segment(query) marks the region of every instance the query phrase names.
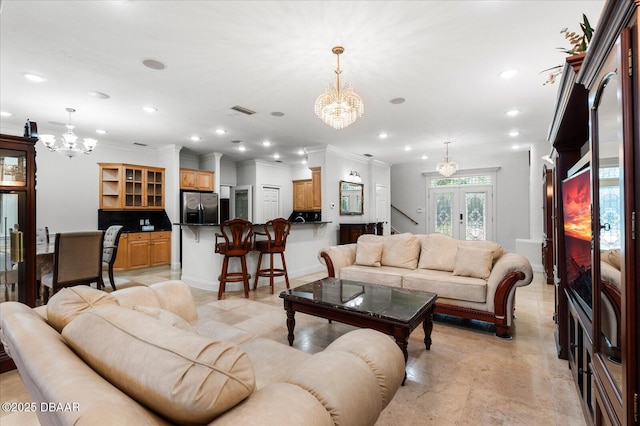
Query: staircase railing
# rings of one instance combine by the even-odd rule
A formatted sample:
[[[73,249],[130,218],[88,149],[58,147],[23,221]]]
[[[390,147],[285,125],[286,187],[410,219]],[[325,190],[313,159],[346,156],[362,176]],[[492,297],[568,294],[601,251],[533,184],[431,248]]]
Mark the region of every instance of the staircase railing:
[[[416,225],[420,224],[408,215],[393,205],[391,205],[391,208],[395,210],[402,215],[412,222],[415,226]]]

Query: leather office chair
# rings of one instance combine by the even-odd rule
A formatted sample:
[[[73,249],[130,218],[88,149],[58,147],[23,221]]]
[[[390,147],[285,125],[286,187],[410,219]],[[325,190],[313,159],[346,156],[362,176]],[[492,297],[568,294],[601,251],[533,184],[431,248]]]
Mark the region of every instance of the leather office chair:
[[[267,237],[267,240],[259,240],[255,242],[255,249],[259,251],[259,255],[254,283],[254,291],[257,287],[259,277],[269,277],[270,281],[271,293],[274,294],[274,277],[279,276],[284,276],[287,288],[290,288],[289,283],[284,254],[286,246],[286,241],[290,231],[291,223],[286,219],[282,218],[278,218],[267,222],[264,226],[264,232],[255,232],[255,235],[263,235]],[[270,258],[270,263],[269,268],[261,268],[262,258],[263,254],[269,254]],[[274,254],[280,253],[282,266],[281,268],[274,268]]]
[[[227,282],[244,282],[244,287],[245,297],[248,298],[249,294],[249,280],[252,276],[247,272],[246,261],[246,255],[252,248],[252,243],[253,227],[252,223],[241,219],[235,219],[223,222],[220,228],[221,233],[216,233],[215,252],[224,255],[221,274],[218,278],[220,282],[218,293],[218,299],[222,298]],[[241,272],[228,272],[229,259],[239,257],[241,265]],[[221,238],[225,242],[218,242]]]
[[[43,287],[43,304],[48,302],[50,289],[53,295],[61,288],[83,284],[88,285],[96,281],[98,289],[104,287],[102,271],[103,231],[60,233],[56,234],[54,260],[52,273],[42,276],[41,282]]]
[[[118,225],[112,225],[107,228],[104,234],[103,248],[102,253],[102,270],[108,270],[109,280],[113,290],[115,291],[116,289],[113,272],[113,266],[116,259],[119,240],[124,226]]]

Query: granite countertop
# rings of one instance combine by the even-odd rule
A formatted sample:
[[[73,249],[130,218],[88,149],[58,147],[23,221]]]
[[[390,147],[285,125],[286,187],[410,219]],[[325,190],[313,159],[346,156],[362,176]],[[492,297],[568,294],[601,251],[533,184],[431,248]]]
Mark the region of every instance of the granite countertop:
[[[202,224],[194,223],[173,223],[173,225],[180,226],[203,226],[207,227],[216,226],[220,226],[220,224],[206,223]],[[324,224],[333,223],[330,221],[316,221],[314,222],[310,221],[308,222],[291,222],[292,225],[313,225]],[[254,227],[260,226],[264,226],[264,223],[253,223]]]

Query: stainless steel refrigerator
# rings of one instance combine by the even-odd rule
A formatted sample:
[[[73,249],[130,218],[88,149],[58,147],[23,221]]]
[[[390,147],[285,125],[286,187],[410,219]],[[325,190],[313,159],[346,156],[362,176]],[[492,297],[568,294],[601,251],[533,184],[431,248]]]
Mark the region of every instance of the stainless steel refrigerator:
[[[218,224],[218,194],[211,192],[194,192],[182,191],[182,222],[185,223],[208,224]]]

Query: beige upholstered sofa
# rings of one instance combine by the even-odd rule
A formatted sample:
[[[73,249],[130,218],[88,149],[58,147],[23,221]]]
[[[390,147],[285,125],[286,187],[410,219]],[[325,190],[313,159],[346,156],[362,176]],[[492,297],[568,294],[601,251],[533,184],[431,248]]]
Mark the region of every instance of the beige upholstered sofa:
[[[180,281],[169,281],[148,287],[133,287],[108,293],[84,286],[63,289],[51,298],[48,305],[34,309],[16,302],[0,303],[0,336],[7,352],[14,360],[33,401],[39,419],[42,425],[191,424],[254,425],[372,425],[399,388],[404,375],[405,362],[401,351],[390,337],[372,330],[362,329],[350,332],[337,339],[323,351],[312,355],[274,341],[257,337],[247,331],[206,318],[199,318],[189,287]]]
[[[505,253],[499,244],[489,241],[462,241],[440,234],[417,235],[405,233],[387,236],[363,235],[359,237],[357,243],[323,248],[318,254],[318,259],[327,267],[328,275],[332,277],[432,292],[438,295],[435,312],[449,315],[495,323],[497,337],[509,338],[513,315],[516,287],[529,285],[533,277],[532,267],[526,258],[516,253]]]

